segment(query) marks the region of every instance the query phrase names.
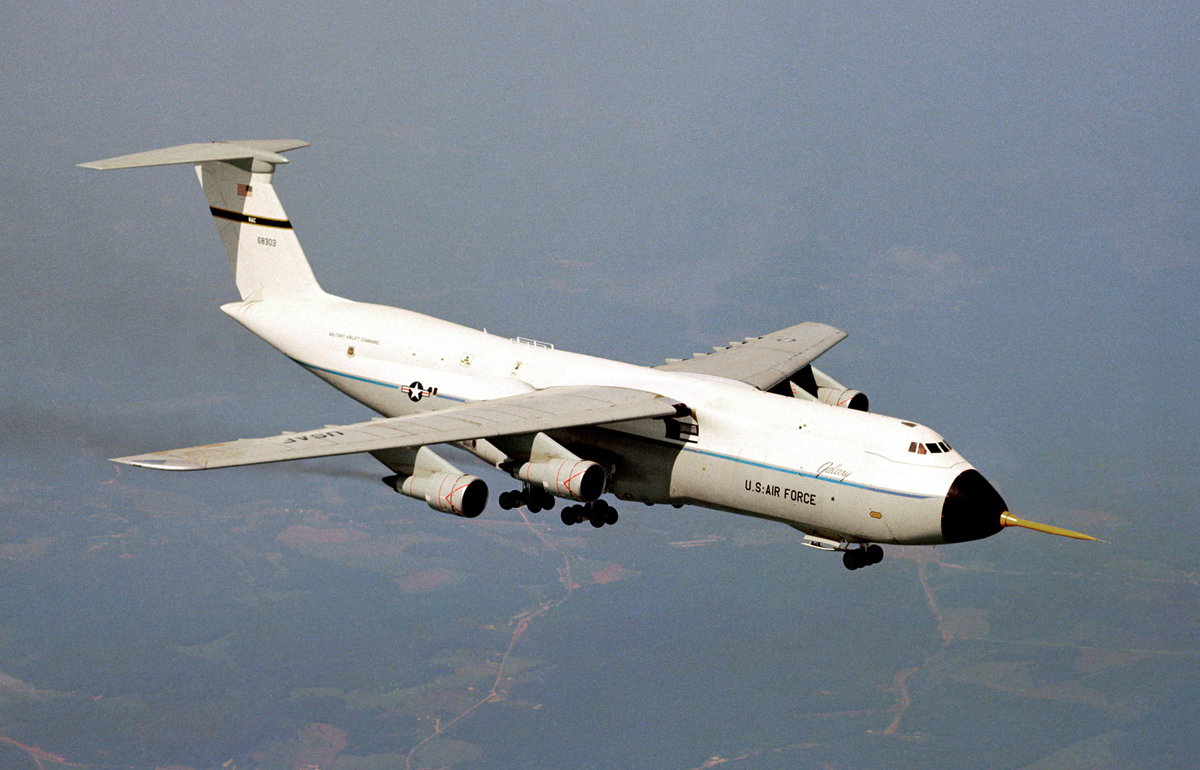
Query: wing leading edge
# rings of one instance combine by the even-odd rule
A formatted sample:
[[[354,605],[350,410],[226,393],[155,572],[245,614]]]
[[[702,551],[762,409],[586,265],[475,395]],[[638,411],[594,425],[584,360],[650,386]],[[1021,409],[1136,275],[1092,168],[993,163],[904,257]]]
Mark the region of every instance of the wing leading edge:
[[[687,406],[654,393],[627,388],[590,386],[586,387],[558,387],[402,417],[377,419],[360,423],[268,437],[241,440],[113,459],[122,464],[164,470],[197,470],[268,463],[442,443],[633,420],[663,418],[686,413]]]
[[[846,332],[822,323],[806,322],[756,338],[752,338],[687,360],[672,361],[654,368],[661,370],[702,374],[742,381],[763,390],[768,390],[792,375],[848,336]]]

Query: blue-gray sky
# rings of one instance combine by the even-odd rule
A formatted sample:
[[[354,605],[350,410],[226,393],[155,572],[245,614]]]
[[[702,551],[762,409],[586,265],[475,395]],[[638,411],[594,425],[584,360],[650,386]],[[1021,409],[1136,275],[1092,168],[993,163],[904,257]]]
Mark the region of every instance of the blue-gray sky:
[[[3,326],[4,457],[10,476],[53,484],[64,476],[107,479],[103,456],[361,418],[363,410],[329,391],[216,311],[236,293],[193,175],[185,167],[102,173],[75,168],[84,161],[180,143],[235,138],[298,138],[312,142],[276,174],[276,186],[325,289],[344,296],[410,308],[496,332],[545,339],[565,348],[646,364],[809,319],[833,323],[851,333],[821,366],[869,395],[875,410],[919,420],[939,430],[994,481],[1017,514],[1087,529],[1113,542],[1103,554],[1034,538],[998,537],[962,550],[1015,568],[1031,560],[1057,560],[1076,574],[1109,569],[1114,558],[1149,559],[1194,576],[1196,524],[1200,286],[1200,14],[1192,4],[613,2],[577,5],[545,2],[396,4],[362,3],[151,3],[141,7],[74,2],[9,4],[0,16],[0,123],[7,150],[0,159],[0,316]]]

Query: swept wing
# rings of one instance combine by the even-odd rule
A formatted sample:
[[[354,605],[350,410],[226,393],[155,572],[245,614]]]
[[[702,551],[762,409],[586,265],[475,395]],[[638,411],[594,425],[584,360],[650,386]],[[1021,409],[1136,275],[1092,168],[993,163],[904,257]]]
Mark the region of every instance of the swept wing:
[[[768,390],[789,377],[846,337],[846,333],[829,325],[813,322],[806,322],[755,338],[748,338],[742,342],[685,360],[672,360],[655,368],[668,371],[686,372],[717,376],[744,382],[763,390]]]
[[[639,419],[666,418],[686,412],[686,407],[677,401],[646,391],[616,387],[585,386],[581,387],[556,387],[417,414],[340,426],[329,426],[311,431],[235,441],[114,459],[128,465],[167,470],[196,470],[267,463],[511,435]]]

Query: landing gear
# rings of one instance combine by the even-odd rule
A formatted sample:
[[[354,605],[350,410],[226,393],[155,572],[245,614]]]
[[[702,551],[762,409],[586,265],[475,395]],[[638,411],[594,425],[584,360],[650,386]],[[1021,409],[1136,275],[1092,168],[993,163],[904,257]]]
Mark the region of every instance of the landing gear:
[[[568,526],[588,521],[594,527],[599,528],[603,526],[615,524],[619,518],[617,510],[601,498],[591,503],[569,505],[561,510],[561,521]],[[556,498],[537,485],[526,484],[522,490],[507,491],[500,494],[498,500],[500,507],[505,510],[511,510],[524,505],[531,514],[554,508]]]
[[[596,500],[595,502],[581,505],[572,505],[564,508],[561,514],[561,521],[568,526],[587,521],[595,528],[615,524],[619,518],[616,509],[603,500]]]
[[[845,551],[843,555],[843,564],[849,570],[854,570],[879,563],[883,558],[883,550],[877,543],[861,548]]]
[[[555,497],[539,487],[527,484],[521,491],[507,491],[500,494],[498,500],[500,507],[506,511],[525,505],[531,513],[538,513],[543,510],[551,510],[555,504]]]

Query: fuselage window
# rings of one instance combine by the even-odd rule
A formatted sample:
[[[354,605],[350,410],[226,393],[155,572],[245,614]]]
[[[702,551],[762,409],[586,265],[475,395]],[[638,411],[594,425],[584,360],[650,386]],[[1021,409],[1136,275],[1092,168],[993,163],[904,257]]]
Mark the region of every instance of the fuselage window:
[[[928,451],[933,454],[942,453],[942,449],[940,444],[928,444]]]

